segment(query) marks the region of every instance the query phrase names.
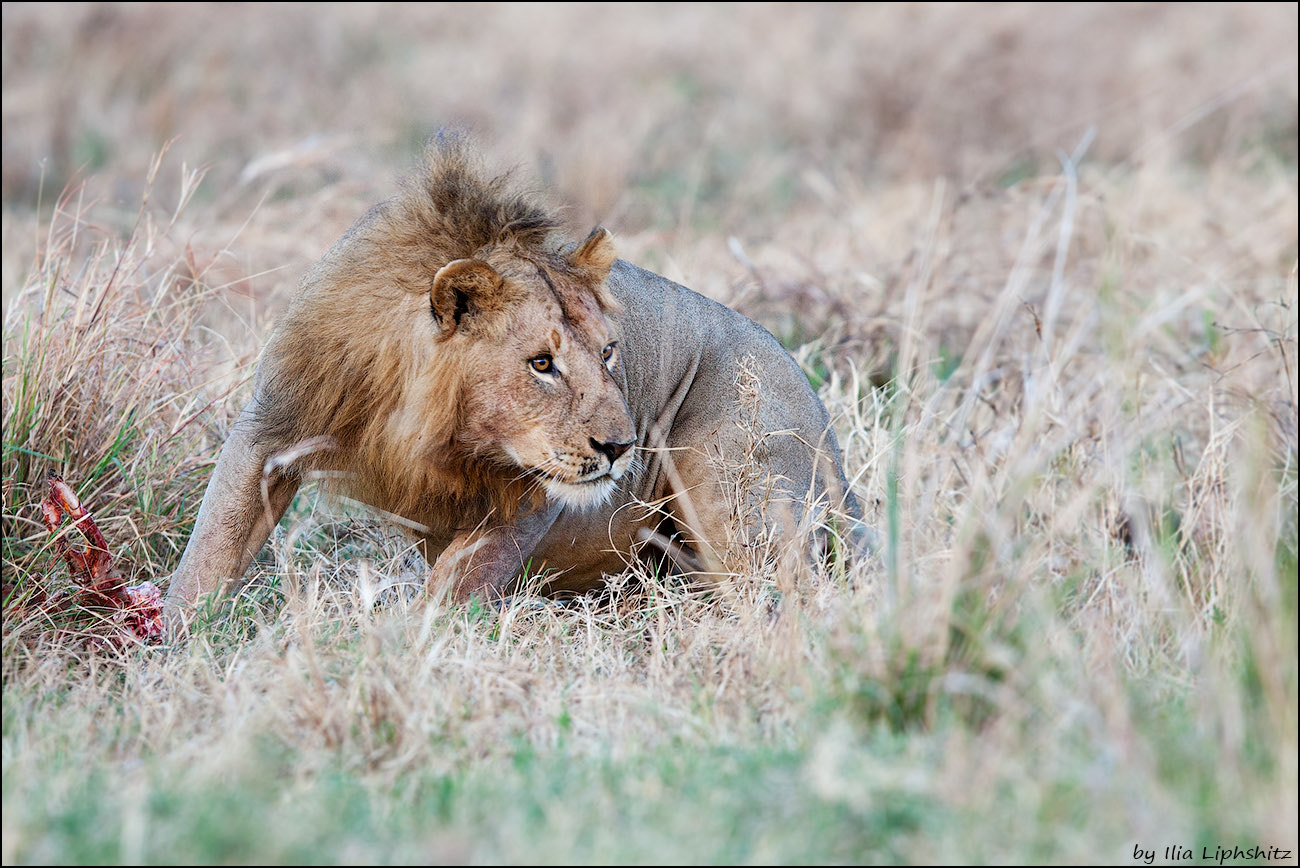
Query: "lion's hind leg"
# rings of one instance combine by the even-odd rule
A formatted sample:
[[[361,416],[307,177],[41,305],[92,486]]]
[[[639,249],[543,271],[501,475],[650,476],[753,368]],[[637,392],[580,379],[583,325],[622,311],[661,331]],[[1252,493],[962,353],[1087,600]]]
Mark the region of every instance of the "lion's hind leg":
[[[664,517],[659,526],[641,537],[668,558],[677,572],[712,581],[738,575],[783,574],[824,563],[832,543],[829,537],[840,518],[857,517],[856,503],[842,485],[827,485],[817,465],[818,453],[788,431],[774,432],[757,442],[742,436],[723,436],[730,426],[722,425],[700,435],[691,431],[677,432],[658,453],[657,509]],[[833,459],[825,456],[829,468],[835,467]]]

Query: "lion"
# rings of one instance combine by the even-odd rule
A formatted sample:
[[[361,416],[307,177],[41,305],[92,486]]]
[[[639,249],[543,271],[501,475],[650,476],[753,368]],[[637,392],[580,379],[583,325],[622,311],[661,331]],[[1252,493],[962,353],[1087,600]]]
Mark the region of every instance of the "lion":
[[[253,394],[224,443],[166,600],[170,620],[182,617],[201,596],[220,592],[242,576],[310,472],[336,479],[347,493],[416,528],[421,551],[432,566],[425,588],[456,600],[502,597],[516,591],[522,573],[545,577],[538,592],[553,595],[589,592],[639,558],[668,553],[669,567],[708,578],[739,519],[767,538],[788,540],[837,511],[852,521],[859,518],[826,410],[796,363],[769,332],[736,311],[618,258],[610,233],[598,226],[579,244],[565,239],[556,216],[513,187],[509,175],[490,175],[465,143],[431,143],[422,167],[390,198],[363,215],[306,275],[258,361]],[[737,479],[748,480],[737,502]]]

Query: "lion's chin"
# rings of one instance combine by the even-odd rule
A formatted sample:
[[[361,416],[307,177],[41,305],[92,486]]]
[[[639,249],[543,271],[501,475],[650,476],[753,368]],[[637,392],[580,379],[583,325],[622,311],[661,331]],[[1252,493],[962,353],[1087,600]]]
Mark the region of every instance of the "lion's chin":
[[[580,483],[567,483],[549,477],[543,482],[549,497],[570,507],[585,509],[603,506],[608,502],[616,487],[616,480],[609,475],[605,475],[594,480]]]

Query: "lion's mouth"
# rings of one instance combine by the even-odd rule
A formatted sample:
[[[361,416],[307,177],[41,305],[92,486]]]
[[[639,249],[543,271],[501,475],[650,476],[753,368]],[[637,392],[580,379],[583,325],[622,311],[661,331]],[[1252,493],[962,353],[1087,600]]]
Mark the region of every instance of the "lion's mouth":
[[[542,478],[544,482],[578,487],[585,486],[598,486],[616,482],[624,476],[629,468],[631,462],[624,462],[616,461],[602,469],[592,471],[572,477],[558,473],[554,471],[538,467],[531,468],[530,472]]]
[[[573,478],[554,473],[540,470],[535,471],[541,478],[544,485],[557,485],[580,489],[582,488],[601,487],[615,484],[622,474],[616,474],[611,468]]]
[[[616,479],[607,470],[597,476],[577,481],[568,481],[543,473],[543,485],[551,498],[577,508],[586,508],[600,506],[607,503],[616,486]]]
[[[629,455],[613,462],[603,468],[574,476],[564,472],[568,468],[558,467],[534,466],[526,469],[525,473],[534,477],[546,491],[550,498],[574,507],[585,508],[602,505],[608,502],[616,488],[619,480],[631,469],[635,459]],[[518,456],[512,453],[511,458],[518,460]]]

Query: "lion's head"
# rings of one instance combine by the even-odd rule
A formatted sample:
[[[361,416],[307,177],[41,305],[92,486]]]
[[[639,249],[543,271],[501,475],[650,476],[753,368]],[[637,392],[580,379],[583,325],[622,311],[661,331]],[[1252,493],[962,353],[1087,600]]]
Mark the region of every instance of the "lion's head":
[[[444,265],[435,275],[430,293],[430,309],[438,328],[439,352],[456,354],[463,372],[460,399],[461,423],[454,435],[459,445],[481,459],[505,464],[541,484],[552,498],[577,507],[603,504],[634,459],[635,427],[624,398],[618,335],[606,314],[617,306],[604,284],[616,255],[607,231],[598,228],[568,255],[523,249],[513,244],[498,245]]]
[[[430,499],[488,496],[505,514],[540,491],[567,505],[588,506],[604,503],[633,462],[636,431],[624,397],[619,336],[607,315],[618,307],[605,284],[616,253],[607,232],[599,228],[575,247],[558,239],[558,219],[522,194],[512,193],[505,177],[486,176],[464,148],[452,142],[432,147],[424,169],[407,182],[403,193],[364,216],[310,272],[265,353],[259,371],[258,432],[273,448],[289,450],[307,438],[327,435],[334,448],[301,463],[340,473],[340,482],[362,500],[386,503],[394,513],[423,516]]]

